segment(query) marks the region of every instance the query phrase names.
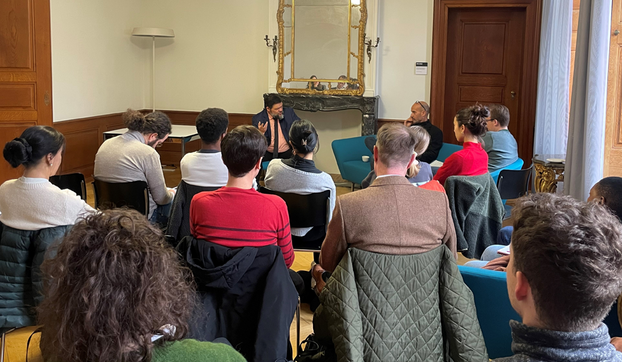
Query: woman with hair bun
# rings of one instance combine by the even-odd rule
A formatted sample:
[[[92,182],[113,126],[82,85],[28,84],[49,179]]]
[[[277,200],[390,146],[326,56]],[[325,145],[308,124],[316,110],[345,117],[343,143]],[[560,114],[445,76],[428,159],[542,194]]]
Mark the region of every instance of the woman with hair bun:
[[[458,142],[463,142],[463,149],[454,153],[447,158],[434,177],[439,183],[444,184],[446,179],[451,176],[475,176],[482,175],[488,172],[488,156],[482,147],[482,142],[481,137],[485,135],[487,128],[487,120],[490,114],[488,107],[478,104],[459,110],[454,119],[454,133]]]
[[[265,187],[271,190],[306,195],[330,190],[329,202],[330,206],[328,211],[329,219],[332,215],[335,204],[336,194],[336,187],[330,175],[316,168],[313,159],[314,154],[319,145],[318,135],[312,123],[307,120],[299,120],[293,123],[289,133],[290,142],[293,152],[291,159],[275,159],[270,162],[267,169],[265,179]],[[300,237],[306,236],[306,239],[311,240],[323,234],[325,230],[310,230],[314,228],[291,228],[291,234]]]
[[[94,210],[72,191],[61,189],[49,182],[49,177],[56,173],[61,163],[66,139],[61,133],[49,126],[34,126],[27,129],[17,138],[4,145],[3,156],[14,169],[23,165],[23,176],[16,179],[8,180],[0,186],[0,289],[2,293],[0,300],[0,332],[11,328],[36,325],[36,318],[33,307],[40,301],[41,280],[39,267],[43,260],[47,247],[59,238],[81,217],[91,213]]]
[[[23,176],[17,179],[9,180],[0,185],[0,222],[4,225],[21,230],[39,230],[45,228],[67,225],[73,225],[83,213],[94,210],[72,191],[68,190],[62,190],[49,182],[49,177],[56,174],[61,164],[65,143],[65,137],[55,129],[49,126],[34,126],[27,129],[19,137],[5,144],[3,152],[4,159],[14,168],[24,166]]]

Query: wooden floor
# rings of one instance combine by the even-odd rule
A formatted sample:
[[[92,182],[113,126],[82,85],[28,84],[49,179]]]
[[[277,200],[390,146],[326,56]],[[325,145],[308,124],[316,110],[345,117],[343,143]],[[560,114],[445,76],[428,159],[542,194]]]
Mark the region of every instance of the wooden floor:
[[[301,304],[301,312],[300,341],[304,340],[309,334],[313,333],[313,329],[312,322],[313,314],[310,310],[308,304]],[[311,264],[313,260],[313,254],[309,252],[296,252],[294,262],[291,269],[297,271],[305,270],[306,271],[310,270]],[[179,169],[169,169],[165,168],[164,174],[167,186],[172,187],[177,186],[181,179],[181,175]],[[296,354],[297,335],[296,330],[296,318],[294,318],[290,328],[290,340],[294,349],[294,358]],[[87,189],[87,202],[94,207],[94,201],[92,184],[88,182]],[[337,196],[347,193],[351,191],[350,187],[343,187],[337,186]],[[459,254],[458,260],[458,264],[462,265],[470,260]]]

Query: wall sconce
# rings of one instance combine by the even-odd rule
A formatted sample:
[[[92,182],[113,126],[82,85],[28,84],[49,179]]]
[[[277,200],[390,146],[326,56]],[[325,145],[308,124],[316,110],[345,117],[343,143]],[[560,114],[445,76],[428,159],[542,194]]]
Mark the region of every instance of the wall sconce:
[[[377,48],[379,44],[381,38],[377,37],[375,45],[372,45],[372,39],[368,39],[365,43],[367,45],[366,52],[368,57],[368,61],[370,64],[371,60],[372,52],[372,48]],[[365,33],[365,37],[366,39],[366,35]]]
[[[272,50],[273,54],[274,62],[276,62],[276,57],[278,50],[277,43],[278,39],[279,38],[275,35],[271,46],[270,44],[270,40],[267,34],[264,39],[266,42],[266,46],[273,49]]]

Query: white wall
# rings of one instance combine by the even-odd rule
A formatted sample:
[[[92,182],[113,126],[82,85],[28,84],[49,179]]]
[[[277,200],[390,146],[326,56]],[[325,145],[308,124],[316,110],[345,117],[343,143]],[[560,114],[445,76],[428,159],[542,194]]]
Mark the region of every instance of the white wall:
[[[378,51],[377,93],[380,97],[379,112],[379,118],[390,119],[405,119],[409,117],[411,105],[418,100],[430,101],[430,90],[431,68],[428,67],[428,75],[415,75],[415,62],[420,61],[426,61],[431,64],[433,9],[434,0],[392,0],[379,2],[378,18],[379,16],[378,32],[381,42]]]
[[[54,121],[58,121],[125,111],[127,107],[144,108],[145,62],[150,58],[150,53],[132,43],[130,35],[134,26],[138,26],[137,14],[141,14],[143,2],[134,0],[85,1],[81,0],[51,0],[51,22],[53,107]]]
[[[177,36],[172,40],[159,42],[161,46],[156,48],[156,106],[161,109],[198,111],[210,107],[220,107],[231,113],[258,113],[263,107],[262,94],[266,92],[268,61],[266,54],[269,50],[263,39],[268,32],[268,0],[209,0],[151,0],[145,5],[143,22],[144,26],[172,28]]]

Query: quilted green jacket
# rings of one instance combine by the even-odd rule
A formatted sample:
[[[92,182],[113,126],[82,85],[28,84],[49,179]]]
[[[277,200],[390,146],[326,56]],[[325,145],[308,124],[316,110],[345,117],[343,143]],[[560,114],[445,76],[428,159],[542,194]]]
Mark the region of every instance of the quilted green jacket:
[[[71,226],[61,226],[32,231],[19,230],[0,224],[0,331],[5,331],[13,327],[31,326],[36,324],[35,306],[41,302],[42,279],[39,267],[43,261],[48,246],[58,239],[64,236]]]
[[[354,361],[455,361],[488,361],[487,352],[477,317],[472,293],[463,280],[449,249],[444,245],[425,253],[410,255],[385,255],[350,248],[328,281],[320,296],[322,307],[316,313],[325,314],[339,362]]]

